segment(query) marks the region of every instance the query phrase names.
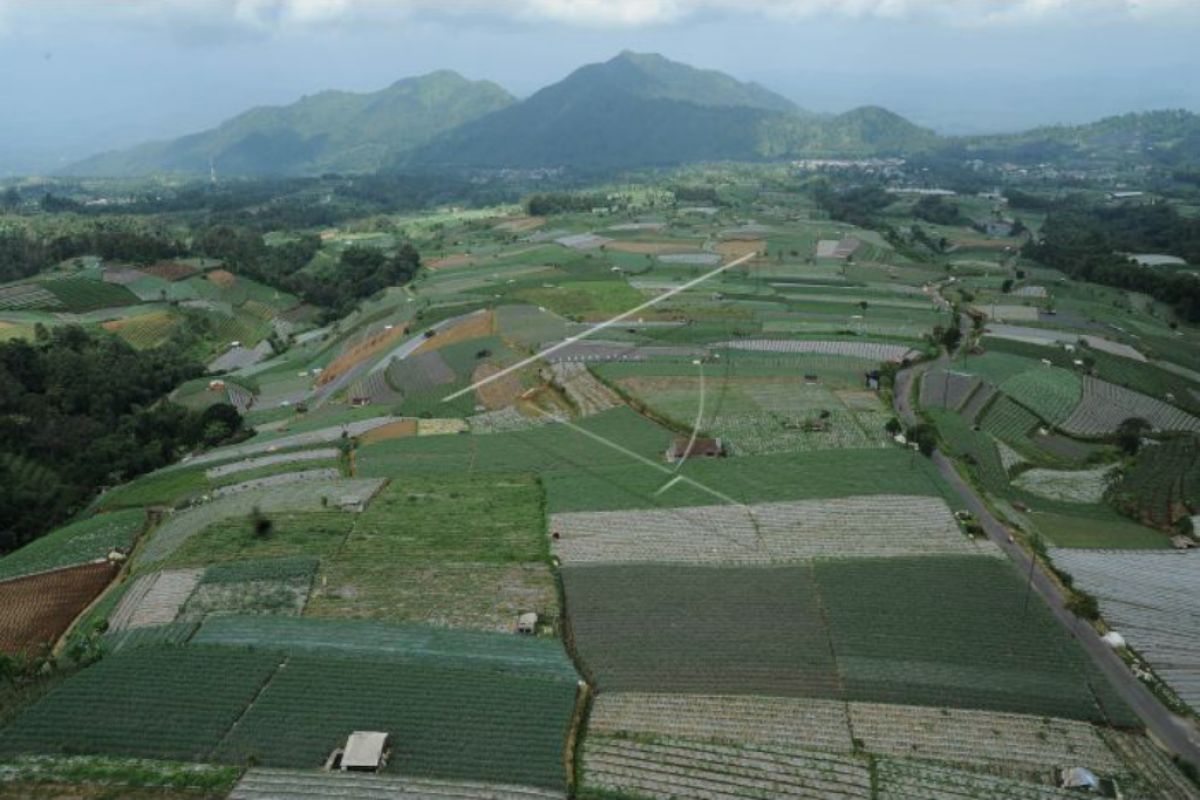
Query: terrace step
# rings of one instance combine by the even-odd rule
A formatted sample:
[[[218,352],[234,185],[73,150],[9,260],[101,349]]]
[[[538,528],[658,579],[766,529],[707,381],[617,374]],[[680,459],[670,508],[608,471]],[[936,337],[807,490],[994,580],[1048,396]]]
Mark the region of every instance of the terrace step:
[[[344,798],[356,800],[421,800],[437,798],[441,800],[564,800],[565,793],[536,787],[444,780],[404,776],[268,769],[251,769],[243,777],[230,795],[228,800],[306,800],[310,798]]]

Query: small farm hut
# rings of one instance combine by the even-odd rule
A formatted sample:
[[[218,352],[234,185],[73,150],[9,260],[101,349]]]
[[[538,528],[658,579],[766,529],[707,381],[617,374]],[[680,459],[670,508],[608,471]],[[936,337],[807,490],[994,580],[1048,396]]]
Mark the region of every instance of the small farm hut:
[[[725,455],[721,438],[703,437],[697,437],[693,440],[689,437],[681,436],[675,438],[665,454],[668,462],[676,463],[687,458],[716,458]]]
[[[518,618],[517,625],[517,632],[520,634],[526,634],[531,635],[536,633],[536,628],[538,620],[538,615],[534,612],[522,613]]]
[[[226,385],[224,381],[219,379],[214,379],[209,381],[208,388],[211,391],[217,392],[226,390]]]
[[[389,734],[385,732],[356,731],[350,734],[343,752],[340,767],[341,771],[377,771],[386,765],[388,753],[387,748]]]
[[[1063,768],[1060,773],[1060,782],[1061,788],[1094,792],[1100,792],[1100,780],[1094,773],[1083,767]]]

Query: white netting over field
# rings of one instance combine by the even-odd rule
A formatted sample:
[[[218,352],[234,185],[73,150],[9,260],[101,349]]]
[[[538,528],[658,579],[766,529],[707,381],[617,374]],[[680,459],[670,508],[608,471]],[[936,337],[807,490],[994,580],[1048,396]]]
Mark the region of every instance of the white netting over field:
[[[1111,626],[1125,637],[1130,646],[1142,654],[1158,674],[1192,707],[1200,709],[1200,591],[1200,551],[1118,551],[1054,549],[1051,556],[1057,566],[1073,576],[1075,585],[1099,598],[1102,613]]]
[[[669,509],[562,513],[551,516],[551,531],[559,537],[553,543],[555,552],[566,564],[615,563],[767,564],[840,557],[891,557],[933,554],[996,554],[993,545],[975,542],[964,536],[947,505],[939,498],[893,495],[876,495],[847,498],[761,504],[752,506],[715,506]]]
[[[915,358],[920,354],[914,349],[901,345],[867,342],[837,341],[791,340],[747,339],[719,343],[712,346],[716,348],[783,353],[819,353],[867,359],[880,362],[887,361],[899,362],[906,358]]]
[[[166,570],[139,577],[122,598],[109,621],[109,628],[114,631],[172,623],[194,591],[204,573],[204,569],[185,569],[181,570]]]
[[[315,460],[336,459],[340,457],[340,451],[335,448],[319,448],[315,449],[276,454],[246,459],[221,465],[207,469],[204,475],[210,479],[214,479],[237,473],[276,465],[296,463]]]
[[[1074,411],[1060,426],[1068,433],[1086,436],[1099,436],[1114,433],[1125,419],[1136,417],[1146,419],[1156,430],[1200,432],[1200,419],[1164,402],[1148,396],[1089,376],[1084,378],[1082,399]]]
[[[986,797],[990,800],[1073,800],[1080,796],[1079,792],[1039,784],[919,762],[891,759],[881,759],[877,762],[876,773],[878,791],[875,797],[879,800],[972,800]]]

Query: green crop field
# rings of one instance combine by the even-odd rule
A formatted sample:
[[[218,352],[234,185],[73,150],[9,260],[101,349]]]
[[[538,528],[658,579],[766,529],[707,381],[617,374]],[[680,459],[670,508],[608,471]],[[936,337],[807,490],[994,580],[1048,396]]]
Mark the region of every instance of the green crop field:
[[[392,735],[392,755],[385,772],[563,788],[566,781],[563,756],[575,703],[575,681],[536,676],[523,676],[441,666],[390,663],[359,658],[322,658],[290,656],[217,751],[218,760],[244,764],[248,759],[267,766],[316,767],[355,730],[386,730]]]
[[[377,496],[336,551],[324,559],[317,588],[305,613],[320,617],[356,617],[433,622],[437,624],[510,630],[520,612],[534,611],[547,620],[558,618],[558,604],[554,578],[548,566],[549,555],[540,484],[527,475],[463,475],[417,476],[392,484]]]
[[[677,482],[659,492],[675,475],[647,465],[590,466],[571,472],[563,471],[543,475],[551,512],[612,510],[634,508],[698,506],[726,502],[722,497],[747,504],[788,500],[836,498],[875,493],[944,496],[951,499],[954,495],[927,460],[900,448],[858,450],[831,450],[691,461],[678,474],[697,483]]]
[[[819,562],[816,569],[839,667],[848,699],[1000,710],[1102,721],[1104,716],[1085,678],[1086,657],[1039,601],[1026,604],[1024,586],[1010,565],[1000,560],[964,557],[889,559]]]
[[[138,297],[125,287],[87,278],[61,278],[63,279],[43,281],[41,285],[58,299],[66,310],[77,313],[103,308],[132,305],[139,302]]]
[[[256,534],[254,523],[247,514],[215,521],[185,541],[163,564],[172,568],[280,557],[305,557],[322,558],[332,556],[343,544],[354,526],[355,516],[339,511],[301,513],[265,513],[272,526],[268,536]]]
[[[0,559],[0,580],[73,565],[104,558],[113,549],[131,548],[146,524],[145,512],[141,509],[128,510],[96,515],[65,526]]]
[[[819,594],[811,567],[723,568],[639,565],[563,568],[563,582],[575,641],[583,667],[600,691],[657,691],[711,694],[756,694],[823,697],[840,697],[840,683],[823,621]]]
[[[116,755],[208,761],[218,745],[280,664],[279,654],[229,649],[148,647],[118,653],[79,673],[21,712],[10,725],[0,731],[0,755],[14,755],[24,753]]]

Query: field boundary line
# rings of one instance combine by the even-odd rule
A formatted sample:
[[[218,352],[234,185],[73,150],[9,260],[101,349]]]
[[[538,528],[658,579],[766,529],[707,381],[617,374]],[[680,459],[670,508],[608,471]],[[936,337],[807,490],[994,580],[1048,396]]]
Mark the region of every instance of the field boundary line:
[[[230,738],[240,724],[272,682],[279,671],[285,667],[290,660],[290,656],[283,654],[282,659],[270,673],[241,712],[218,741],[210,750],[208,754],[210,758],[214,758],[217,752]]]
[[[448,402],[519,369],[526,367],[552,353],[576,343],[616,324],[638,312],[653,306],[749,260],[755,253],[749,253],[675,287],[605,321],[597,324],[580,334],[571,336],[484,379],[444,397],[441,402]]]

